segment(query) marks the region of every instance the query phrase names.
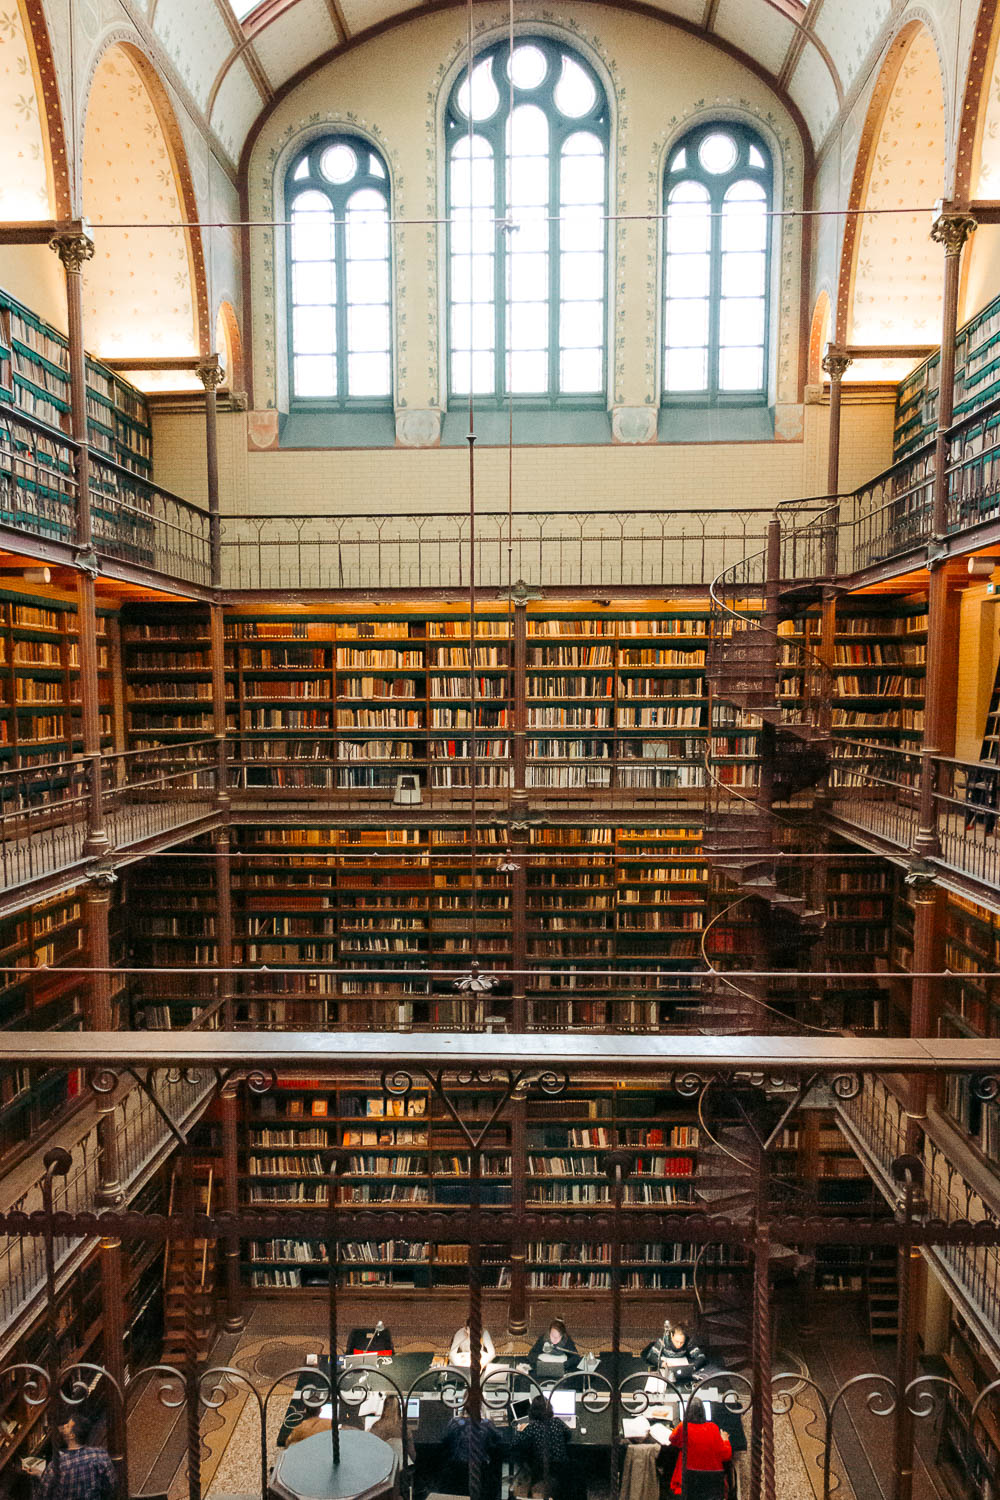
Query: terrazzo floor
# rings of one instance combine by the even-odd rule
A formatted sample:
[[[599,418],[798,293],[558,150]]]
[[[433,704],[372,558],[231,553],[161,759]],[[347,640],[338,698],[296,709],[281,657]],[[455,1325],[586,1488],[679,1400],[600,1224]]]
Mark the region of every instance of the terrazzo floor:
[[[213,1350],[211,1366],[226,1366],[231,1373],[204,1386],[211,1405],[201,1420],[201,1484],[206,1500],[226,1500],[230,1497],[260,1497],[263,1461],[270,1468],[276,1453],[276,1438],[296,1380],[280,1378],[305,1362],[306,1355],[326,1352],[327,1342],[315,1332],[325,1319],[322,1303],[304,1299],[297,1306],[262,1300],[252,1308],[243,1334],[220,1337]],[[132,1494],[166,1494],[169,1500],[185,1500],[189,1492],[183,1419],[161,1404],[151,1381],[130,1414]],[[822,1492],[822,1454],[818,1399],[806,1386],[800,1386],[791,1413],[774,1418],[778,1500],[818,1500]],[[397,1351],[428,1348],[445,1353],[454,1326],[463,1320],[459,1299],[394,1301],[389,1318]],[[574,1304],[571,1330],[581,1348],[607,1348],[606,1304]],[[649,1309],[641,1306],[624,1309],[623,1346],[639,1348],[648,1336]],[[526,1353],[531,1340],[503,1335],[503,1305],[485,1313],[499,1354]],[[867,1500],[879,1492],[854,1490],[837,1452],[833,1464],[836,1500]],[[341,1327],[365,1323],[371,1317],[371,1302],[341,1308]],[[801,1352],[780,1352],[774,1368],[808,1374]],[[530,1328],[540,1327],[560,1309],[539,1301],[531,1310]],[[589,1500],[607,1500],[607,1482],[589,1486]],[[266,1436],[266,1455],[261,1455],[261,1412]]]

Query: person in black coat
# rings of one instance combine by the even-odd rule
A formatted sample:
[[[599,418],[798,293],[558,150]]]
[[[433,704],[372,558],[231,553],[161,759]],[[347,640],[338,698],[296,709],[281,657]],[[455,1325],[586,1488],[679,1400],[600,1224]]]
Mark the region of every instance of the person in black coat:
[[[545,1494],[555,1500],[567,1500],[572,1492],[569,1446],[571,1432],[565,1423],[553,1415],[546,1399],[538,1394],[531,1402],[530,1418],[515,1440],[513,1452],[516,1459],[525,1465],[532,1489],[537,1483],[544,1486]]]
[[[442,1465],[437,1488],[441,1493],[457,1495],[470,1495],[469,1462],[472,1443],[477,1434],[471,1420],[466,1414],[454,1416],[446,1427],[442,1441],[441,1455]],[[484,1500],[500,1500],[504,1451],[503,1440],[497,1428],[481,1417],[475,1425],[481,1445],[482,1475],[481,1493]]]
[[[662,1361],[683,1360],[689,1376],[704,1368],[708,1356],[692,1341],[682,1324],[670,1324],[669,1320],[664,1323],[663,1334],[651,1342],[641,1351],[641,1357],[653,1370],[658,1370]]]
[[[563,1366],[565,1373],[576,1369],[580,1362],[580,1356],[574,1341],[568,1333],[564,1322],[558,1317],[551,1321],[548,1331],[539,1335],[529,1352],[528,1358],[532,1364],[536,1364],[539,1357],[550,1358],[565,1356]]]

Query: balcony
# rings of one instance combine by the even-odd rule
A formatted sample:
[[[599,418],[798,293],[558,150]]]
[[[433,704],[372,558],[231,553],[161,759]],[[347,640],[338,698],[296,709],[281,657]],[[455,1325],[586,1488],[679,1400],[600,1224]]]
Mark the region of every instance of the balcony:
[[[139,571],[204,587],[212,581],[208,514],[91,448],[90,453],[90,499],[93,545],[100,556]],[[71,547],[77,540],[78,445],[68,437],[0,403],[0,527]]]
[[[174,834],[193,835],[212,811],[218,775],[218,749],[215,740],[200,741],[122,753],[107,753],[91,758],[76,757],[0,772],[0,880],[6,893],[71,872],[85,857],[90,829],[103,824],[113,851],[136,851]]]

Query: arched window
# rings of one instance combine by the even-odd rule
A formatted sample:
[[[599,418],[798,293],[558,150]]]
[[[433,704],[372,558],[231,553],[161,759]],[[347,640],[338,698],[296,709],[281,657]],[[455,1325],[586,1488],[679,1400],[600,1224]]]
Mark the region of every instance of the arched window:
[[[574,52],[549,38],[535,36],[490,47],[457,80],[447,108],[449,248],[449,388],[453,398],[474,394],[502,399],[508,395],[570,405],[602,396],[606,386],[606,228],[609,130],[607,100],[594,70]]]
[[[665,174],[665,290],[663,388],[665,400],[695,399],[700,403],[739,403],[766,399],[772,184],[771,155],[762,140],[744,126],[713,121],[689,132],[671,151]]]
[[[319,138],[293,160],[285,180],[286,213],[291,222],[288,261],[290,387],[292,399],[345,407],[387,406],[391,398],[389,183],[384,161],[366,141],[350,134]]]

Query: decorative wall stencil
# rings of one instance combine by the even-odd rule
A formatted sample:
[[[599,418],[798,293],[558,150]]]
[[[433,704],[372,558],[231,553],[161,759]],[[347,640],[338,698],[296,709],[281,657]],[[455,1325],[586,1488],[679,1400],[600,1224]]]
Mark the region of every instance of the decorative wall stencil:
[[[214,82],[225,60],[233,50],[232,36],[218,6],[205,0],[170,0],[157,5],[152,26],[181,78],[202,109],[207,105]]]
[[[612,436],[616,443],[630,445],[650,443],[655,441],[657,436],[657,410],[652,405],[641,407],[615,407],[612,412]]]
[[[4,143],[4,163],[0,181],[0,220],[37,220],[49,218],[52,212],[46,156],[46,132],[36,80],[33,51],[18,0],[0,0],[0,136]]]
[[[119,357],[139,352],[172,355],[198,351],[196,293],[189,242],[184,229],[96,229],[96,253],[83,275],[84,314],[89,346],[99,355]],[[183,199],[160,118],[138,67],[123,48],[113,46],[99,63],[90,92],[83,152],[83,212],[93,221],[161,224],[185,221]]]
[[[396,416],[396,440],[398,445],[411,448],[435,447],[440,443],[441,421],[441,410],[423,410],[412,409],[398,412]]]
[[[245,64],[237,60],[229,69],[219,87],[213,106],[211,120],[212,127],[232,163],[237,163],[243,140],[260,111],[264,101]]]
[[[892,11],[892,0],[837,0],[837,4],[821,7],[814,23],[816,35],[828,49],[836,66],[845,91],[850,87],[876,42]]]
[[[821,143],[835,118],[838,106],[836,86],[827,64],[815,47],[807,45],[803,51],[790,80],[789,92],[805,118],[815,145]]]
[[[853,343],[935,343],[940,336],[941,302],[943,277],[941,249],[930,238],[930,215],[924,211],[913,214],[890,212],[861,218],[855,255],[853,291],[847,341]],[[937,51],[929,32],[919,29],[907,49],[887,101],[872,156],[862,207],[886,210],[903,209],[912,205],[931,205],[943,194],[945,165],[944,104]],[[867,361],[860,379],[882,379],[883,372]]]
[[[279,433],[279,415],[276,409],[254,410],[248,413],[248,441],[251,449],[262,451],[278,447]]]
[[[298,0],[293,13],[278,18],[254,34],[254,50],[273,87],[277,88],[312,59],[335,46],[339,38],[327,0]]]
[[[774,433],[776,441],[793,442],[801,441],[803,434],[803,409],[800,403],[777,403],[774,409]]]

